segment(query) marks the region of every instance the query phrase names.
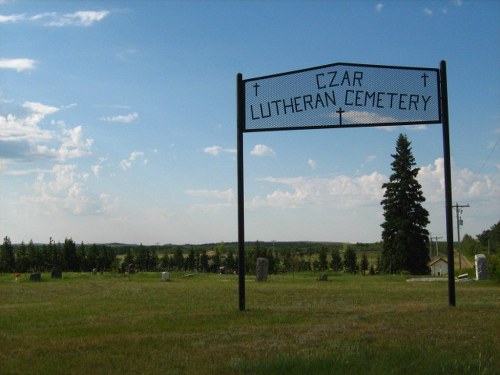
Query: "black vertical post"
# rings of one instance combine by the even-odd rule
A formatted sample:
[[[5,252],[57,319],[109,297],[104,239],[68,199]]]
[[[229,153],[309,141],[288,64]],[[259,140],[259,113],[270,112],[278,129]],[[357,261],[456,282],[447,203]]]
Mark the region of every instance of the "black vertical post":
[[[451,174],[451,158],[450,153],[449,130],[448,96],[447,89],[446,62],[443,60],[440,65],[440,75],[441,101],[442,119],[443,137],[444,159],[444,171],[445,193],[446,219],[447,245],[448,267],[449,306],[456,306],[455,295],[454,264],[453,234],[452,199]]]
[[[241,73],[237,75],[237,159],[238,201],[237,205],[238,209],[238,264],[239,286],[239,310],[244,312],[245,308],[245,239],[244,214],[244,193],[243,152],[243,136],[245,120],[245,95],[242,75]]]

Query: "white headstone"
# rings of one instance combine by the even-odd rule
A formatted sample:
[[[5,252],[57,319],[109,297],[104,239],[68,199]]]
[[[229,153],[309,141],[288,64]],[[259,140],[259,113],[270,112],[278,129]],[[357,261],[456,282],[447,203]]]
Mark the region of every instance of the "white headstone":
[[[162,272],[162,280],[165,281],[170,281],[169,272]]]
[[[483,254],[476,254],[475,257],[476,278],[478,280],[485,280],[487,277],[487,259],[485,255]]]

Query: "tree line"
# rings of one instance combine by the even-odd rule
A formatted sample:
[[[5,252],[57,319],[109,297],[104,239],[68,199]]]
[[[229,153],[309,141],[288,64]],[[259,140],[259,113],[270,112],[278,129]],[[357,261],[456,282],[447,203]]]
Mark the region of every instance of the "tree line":
[[[71,238],[66,238],[64,243],[56,243],[51,237],[48,244],[36,245],[30,240],[28,244],[22,243],[16,246],[12,245],[10,238],[6,235],[0,248],[0,272],[46,272],[50,271],[79,272],[89,272],[95,269],[103,271],[108,271],[117,266],[117,258],[114,250],[108,246],[95,244],[87,245],[82,242],[78,247]]]
[[[70,238],[66,238],[63,243],[56,243],[51,237],[48,244],[34,244],[31,240],[26,245],[24,241],[17,245],[12,244],[10,238],[6,235],[0,248],[0,273],[17,272],[21,273],[32,272],[49,272],[57,270],[63,272],[81,272],[102,271],[128,272],[130,266],[136,271],[145,272],[167,270],[193,272],[223,272],[232,273],[238,271],[238,259],[236,245],[217,244],[212,247],[200,246],[168,246],[161,248],[157,246],[132,245],[126,246],[113,246],[102,244],[77,244]],[[262,257],[269,259],[269,273],[274,274],[287,272],[322,271],[375,273],[380,268],[380,257],[371,266],[367,254],[377,253],[380,244],[333,244],[325,245],[310,243],[304,244],[274,243],[270,246],[257,241],[253,244],[247,244],[245,254],[245,273],[254,275],[257,258]],[[358,253],[362,254],[358,260]]]

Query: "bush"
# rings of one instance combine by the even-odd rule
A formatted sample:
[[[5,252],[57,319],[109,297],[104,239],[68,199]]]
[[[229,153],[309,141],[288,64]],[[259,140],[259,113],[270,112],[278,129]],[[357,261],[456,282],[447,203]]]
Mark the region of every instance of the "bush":
[[[493,255],[489,255],[488,258],[488,277],[498,282],[500,282],[500,256],[499,256],[495,254]]]

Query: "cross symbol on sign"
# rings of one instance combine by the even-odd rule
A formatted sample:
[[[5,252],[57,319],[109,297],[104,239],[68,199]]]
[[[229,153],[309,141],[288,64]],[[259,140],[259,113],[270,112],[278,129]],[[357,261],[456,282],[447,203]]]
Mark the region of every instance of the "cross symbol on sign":
[[[339,125],[342,125],[342,113],[346,112],[340,107],[338,111],[335,112],[338,113],[339,113]]]
[[[255,89],[255,96],[259,95],[258,94],[258,87],[260,87],[260,85],[256,82],[253,86]]]
[[[420,77],[424,79],[424,87],[426,87],[427,79],[429,76],[425,73]]]

